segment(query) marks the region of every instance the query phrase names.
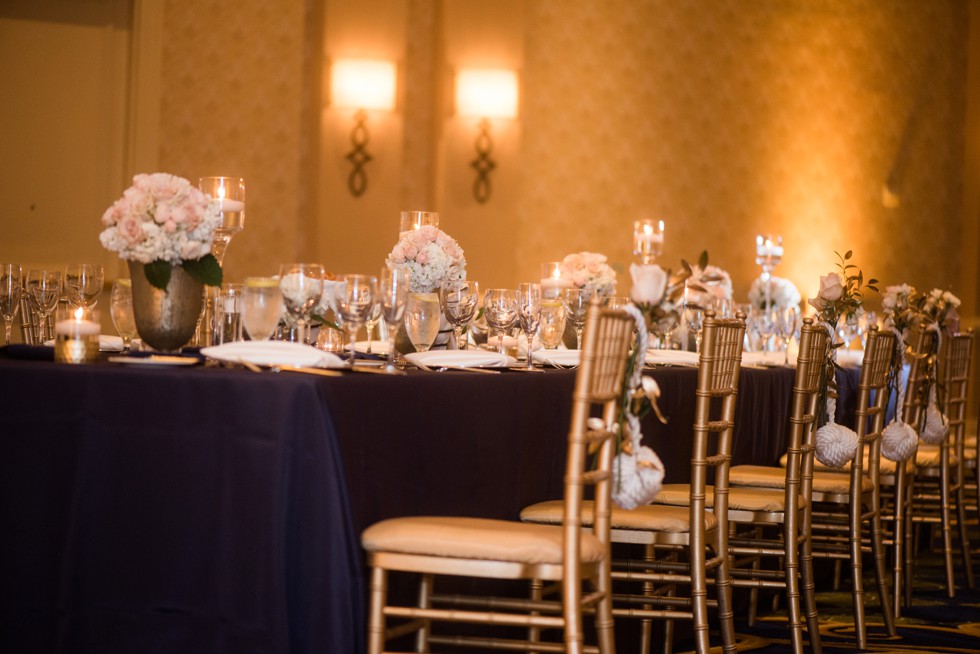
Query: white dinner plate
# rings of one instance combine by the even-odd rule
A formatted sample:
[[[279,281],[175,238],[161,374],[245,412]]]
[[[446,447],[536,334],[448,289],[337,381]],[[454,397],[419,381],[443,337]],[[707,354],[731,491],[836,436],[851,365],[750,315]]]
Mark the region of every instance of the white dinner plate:
[[[123,342],[121,337],[112,335],[99,335],[100,351],[103,352],[121,352],[123,349]],[[45,346],[54,346],[54,340],[49,340],[44,343]]]
[[[187,357],[163,355],[151,355],[149,356],[116,356],[108,357],[109,362],[139,366],[189,366],[199,364],[200,360],[194,357]]]
[[[783,366],[786,362],[786,352],[744,352],[741,357],[742,365],[752,365],[770,367],[776,367]],[[795,356],[791,354],[789,358],[790,365],[795,365]]]
[[[412,363],[418,363],[431,367],[445,366],[460,367],[507,367],[517,363],[513,357],[483,350],[430,350],[425,352],[418,352],[406,354],[405,359]]]
[[[339,368],[345,367],[344,361],[335,355],[305,344],[283,341],[237,341],[201,349],[201,354],[209,358],[232,363],[248,362],[258,365],[288,365],[300,367]]]
[[[371,348],[371,354],[382,355],[387,355],[389,347],[388,342],[383,340],[370,340]],[[368,352],[368,341],[357,341],[354,345],[355,352],[367,354]]]
[[[563,366],[575,366],[579,365],[580,359],[580,350],[547,349],[543,349],[532,352],[532,357],[535,362],[558,367]]]
[[[646,353],[646,363],[651,365],[664,364],[698,365],[699,361],[699,355],[694,352],[679,350],[670,350],[648,349]]]

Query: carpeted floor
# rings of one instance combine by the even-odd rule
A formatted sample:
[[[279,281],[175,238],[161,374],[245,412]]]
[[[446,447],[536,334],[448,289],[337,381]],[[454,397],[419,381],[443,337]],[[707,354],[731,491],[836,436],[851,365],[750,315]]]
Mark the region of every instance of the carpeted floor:
[[[926,652],[938,654],[951,653],[980,652],[980,590],[958,586],[954,600],[946,597],[939,556],[925,552],[918,560],[915,578],[913,606],[905,609],[897,622],[897,636],[886,636],[874,592],[867,595],[866,614],[869,644],[868,652]],[[860,651],[855,646],[850,590],[845,585],[841,591],[819,590],[817,599],[821,620],[821,639],[825,653],[840,654]],[[784,612],[777,611],[761,617],[751,629],[744,622],[736,623],[739,650],[756,654],[775,654],[790,651]],[[975,571],[980,572],[980,556],[974,555]],[[875,588],[871,578],[866,580],[865,589]]]

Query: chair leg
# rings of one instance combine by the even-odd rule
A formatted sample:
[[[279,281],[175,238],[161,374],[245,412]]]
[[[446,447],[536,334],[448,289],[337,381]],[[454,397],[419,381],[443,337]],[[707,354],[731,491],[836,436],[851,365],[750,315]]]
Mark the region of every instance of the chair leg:
[[[533,601],[538,601],[542,599],[543,593],[543,582],[539,579],[533,579],[530,583],[530,599]],[[539,642],[541,628],[533,626],[528,629],[528,638],[529,642],[534,643]],[[540,612],[536,611],[531,611],[532,615],[539,615]],[[533,650],[530,654],[536,654]]]
[[[368,626],[368,641],[367,654],[381,654],[383,650],[385,641],[385,627],[383,611],[387,593],[387,571],[379,567],[372,567],[370,581],[370,596]]]
[[[430,608],[434,579],[433,575],[429,574],[424,574],[420,581],[418,597],[418,604],[419,608]],[[429,636],[431,632],[431,621],[424,618],[416,636],[416,653],[429,652]]]
[[[798,526],[796,522],[796,516],[787,511],[787,518],[784,524],[784,535],[783,539],[785,552],[784,563],[784,572],[786,604],[792,649],[795,654],[802,654],[804,650],[803,645],[803,628],[800,607],[799,570],[799,547]]]
[[[815,592],[815,580],[813,572],[812,545],[808,537],[804,542],[801,557],[801,567],[802,573],[801,594],[803,598],[803,603],[807,626],[807,630],[813,654],[822,654],[822,646],[819,627],[819,619],[816,605]]]
[[[878,588],[879,600],[887,635],[892,636],[896,635],[895,623],[888,583],[886,565],[886,554],[883,542],[880,510],[876,510],[872,517],[871,532],[871,543],[875,569],[875,575]]]
[[[691,583],[692,617],[695,646],[697,654],[709,654],[710,647],[707,599],[707,587],[705,573],[706,557],[703,543],[694,542],[690,548],[690,554],[689,558]]]
[[[953,561],[949,485],[948,445],[943,445],[943,452],[941,456],[940,481],[940,512],[943,548],[944,565],[946,574],[946,588],[948,598],[955,598],[955,577]]]
[[[733,654],[737,651],[734,627],[734,617],[732,595],[732,582],[729,558],[726,556],[723,562],[719,565],[716,580],[716,589],[718,608],[718,616],[723,646],[723,651],[727,654]]]
[[[852,500],[850,508],[849,532],[851,577],[855,635],[858,649],[866,649],[867,645],[864,604],[863,574],[862,563],[861,534],[861,515],[862,502]]]
[[[964,475],[959,474],[959,481],[956,493],[956,500],[957,518],[961,551],[962,561],[964,567],[967,586],[971,590],[975,588],[975,580],[972,566],[971,547],[968,534],[966,511],[965,502]]]
[[[599,651],[603,654],[611,654],[615,651],[614,622],[612,606],[611,562],[608,557],[600,567],[595,584],[595,589],[604,594],[596,607],[595,626]]]

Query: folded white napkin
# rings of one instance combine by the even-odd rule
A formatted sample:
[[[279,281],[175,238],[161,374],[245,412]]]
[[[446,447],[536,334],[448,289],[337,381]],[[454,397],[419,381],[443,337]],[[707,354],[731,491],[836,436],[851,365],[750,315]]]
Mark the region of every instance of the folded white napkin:
[[[646,353],[646,363],[651,364],[666,364],[670,363],[677,364],[682,364],[697,365],[699,360],[699,355],[694,352],[679,350],[648,349]]]
[[[533,361],[547,365],[568,366],[575,366],[580,364],[580,350],[556,349],[541,349],[532,353]]]
[[[235,363],[244,361],[258,365],[287,365],[303,367],[340,368],[345,366],[344,361],[335,355],[304,344],[284,341],[238,341],[204,348],[200,351],[204,356],[217,360]]]
[[[433,367],[442,366],[465,367],[504,367],[516,364],[516,360],[512,357],[484,350],[430,350],[425,352],[418,352],[406,354],[404,358],[410,362]]]

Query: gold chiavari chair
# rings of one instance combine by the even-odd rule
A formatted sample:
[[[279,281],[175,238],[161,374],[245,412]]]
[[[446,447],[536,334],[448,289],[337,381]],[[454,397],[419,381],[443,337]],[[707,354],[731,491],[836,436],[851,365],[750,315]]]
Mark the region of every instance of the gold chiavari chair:
[[[960,334],[940,338],[935,384],[940,407],[948,420],[949,433],[939,445],[920,445],[911,491],[912,495],[910,521],[914,531],[916,525],[940,527],[947,594],[949,598],[955,597],[955,582],[952,510],[956,511],[957,533],[967,588],[975,587],[966,522],[964,487],[965,470],[964,461],[965,417],[969,386],[973,346],[973,334]],[[928,403],[928,397],[918,399]]]
[[[558,526],[530,524],[512,521],[453,517],[409,517],[384,520],[366,529],[361,537],[371,571],[368,652],[378,654],[389,636],[417,632],[417,651],[429,651],[429,643],[554,652],[614,651],[609,549],[611,468],[614,452],[613,433],[618,417],[635,321],[627,312],[591,305],[588,315],[580,366],[577,372],[567,453],[564,500]],[[440,575],[561,582],[561,601],[496,598],[479,598],[473,603],[434,594],[434,577]],[[517,642],[515,638],[504,639],[435,634],[431,623],[442,621],[525,628],[534,644]],[[417,607],[398,606],[388,603],[388,576],[390,571],[420,573],[422,577]],[[598,647],[584,647],[582,611],[594,612]],[[563,642],[539,642],[539,630],[549,628],[563,629]],[[588,419],[595,408],[601,409],[604,424],[598,429]],[[386,630],[386,618],[406,618],[410,622]],[[583,502],[584,487],[594,485],[594,501]],[[598,447],[594,469],[588,466],[588,452]],[[583,582],[590,582],[591,591],[583,593]]]
[[[829,331],[806,318],[801,329],[788,438],[785,468],[747,465],[733,467],[730,472],[729,521],[736,526],[736,533],[730,540],[730,551],[733,557],[733,586],[752,588],[749,607],[750,619],[754,616],[759,588],[781,588],[785,593],[792,648],[797,654],[804,651],[800,595],[804,598],[811,651],[820,652],[821,647],[814,592],[815,585],[810,552],[810,501],[816,421],[823,376],[822,371],[829,344]],[[781,570],[759,569],[759,559],[764,556],[778,558],[783,564]],[[766,536],[764,528],[781,527],[777,537]],[[666,502],[673,493],[669,486],[661,496]],[[749,568],[741,564],[742,560],[752,564]]]
[[[704,320],[698,371],[691,474],[687,506],[645,505],[629,510],[613,506],[611,518],[612,542],[631,546],[643,546],[643,559],[613,560],[613,583],[630,586],[631,593],[617,592],[614,596],[614,616],[642,619],[641,652],[649,651],[652,619],[685,619],[693,621],[696,652],[706,654],[709,650],[709,604],[716,606],[724,652],[736,652],[732,609],[728,546],[728,471],[746,317],[740,312],[735,319],[716,319],[713,311],[706,311]],[[563,510],[561,501],[540,503],[526,508],[521,514],[522,520],[538,523],[556,523]],[[707,575],[713,572],[717,600],[709,602],[707,595]],[[678,586],[690,587],[689,596],[679,596],[676,592]],[[665,651],[669,651],[672,630],[667,628]],[[714,471],[713,485],[708,485],[709,468]],[[667,558],[656,559],[656,553],[667,551]],[[679,561],[678,553],[687,555]]]

